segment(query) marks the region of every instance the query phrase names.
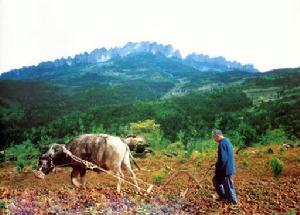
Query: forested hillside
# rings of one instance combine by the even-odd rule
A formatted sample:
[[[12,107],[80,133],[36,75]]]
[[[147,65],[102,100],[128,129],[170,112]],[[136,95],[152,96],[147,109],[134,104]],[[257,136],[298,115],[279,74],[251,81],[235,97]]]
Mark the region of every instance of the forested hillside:
[[[1,117],[1,149],[11,144],[19,144],[28,139],[35,144],[41,144],[52,141],[81,133],[89,133],[99,129],[103,132],[120,135],[126,135],[126,127],[131,123],[151,119],[160,125],[162,137],[168,141],[173,142],[177,140],[179,131],[183,135],[185,144],[192,139],[202,139],[209,136],[211,129],[217,126],[224,130],[234,138],[238,138],[237,144],[245,143],[252,144],[259,142],[266,132],[273,129],[281,129],[290,138],[300,138],[299,127],[299,113],[300,90],[298,86],[300,76],[299,69],[293,69],[253,75],[239,72],[215,73],[202,73],[180,89],[182,93],[174,94],[165,99],[165,94],[176,85],[167,79],[159,82],[152,82],[148,80],[126,80],[122,84],[86,86],[80,85],[79,89],[70,89],[70,85],[61,85],[56,82],[48,81],[22,81],[4,80],[0,81]]]

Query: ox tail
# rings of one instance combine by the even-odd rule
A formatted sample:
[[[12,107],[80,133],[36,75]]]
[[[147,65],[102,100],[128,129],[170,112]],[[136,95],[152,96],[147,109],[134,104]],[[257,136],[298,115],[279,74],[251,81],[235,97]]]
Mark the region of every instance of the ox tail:
[[[140,172],[141,169],[137,163],[136,162],[132,155],[128,146],[129,145],[125,145],[127,146],[127,150],[131,159],[136,167],[137,167],[137,168]]]

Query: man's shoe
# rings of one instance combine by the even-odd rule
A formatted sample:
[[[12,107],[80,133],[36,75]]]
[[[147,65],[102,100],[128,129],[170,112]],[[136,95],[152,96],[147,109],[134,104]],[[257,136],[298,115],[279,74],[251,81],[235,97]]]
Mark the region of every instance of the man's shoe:
[[[238,210],[240,208],[240,204],[236,202],[231,202],[229,208],[230,206],[230,209],[234,210]]]

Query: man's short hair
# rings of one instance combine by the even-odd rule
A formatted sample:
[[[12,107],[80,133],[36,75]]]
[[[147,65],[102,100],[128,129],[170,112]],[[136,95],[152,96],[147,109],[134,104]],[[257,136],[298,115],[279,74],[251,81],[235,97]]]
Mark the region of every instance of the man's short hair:
[[[212,135],[214,136],[215,135],[223,135],[222,131],[220,129],[216,129],[212,131]]]

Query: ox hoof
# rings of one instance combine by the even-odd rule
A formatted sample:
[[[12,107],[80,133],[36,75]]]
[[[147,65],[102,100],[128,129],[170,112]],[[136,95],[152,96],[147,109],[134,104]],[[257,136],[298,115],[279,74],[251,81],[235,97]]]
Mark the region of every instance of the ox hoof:
[[[78,188],[81,188],[82,186],[80,182],[79,182],[77,178],[72,178],[71,181],[74,186]]]

